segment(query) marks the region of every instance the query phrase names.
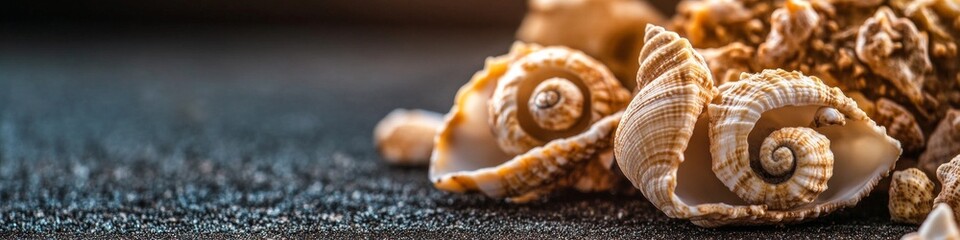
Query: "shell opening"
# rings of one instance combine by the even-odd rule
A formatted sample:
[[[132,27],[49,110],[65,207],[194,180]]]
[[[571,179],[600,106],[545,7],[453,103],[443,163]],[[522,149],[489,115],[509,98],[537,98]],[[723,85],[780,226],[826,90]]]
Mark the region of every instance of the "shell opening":
[[[569,80],[562,78],[551,78],[537,85],[528,103],[532,119],[536,122],[538,126],[544,129],[554,131],[560,131],[568,129],[572,127],[582,119],[584,108],[584,95],[576,85]]]

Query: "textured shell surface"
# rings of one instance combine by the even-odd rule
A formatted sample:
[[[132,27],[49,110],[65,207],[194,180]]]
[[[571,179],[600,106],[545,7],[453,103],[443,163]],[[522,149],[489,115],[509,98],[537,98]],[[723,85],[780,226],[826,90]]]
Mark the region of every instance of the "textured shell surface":
[[[696,214],[697,209],[687,205],[675,196],[673,191],[676,186],[676,169],[684,160],[683,152],[687,147],[697,121],[706,103],[710,101],[716,93],[713,81],[705,62],[695,51],[687,40],[681,38],[675,33],[667,31],[661,27],[647,25],[644,46],[640,53],[640,68],[637,78],[638,92],[624,111],[621,123],[617,130],[614,141],[614,146],[617,163],[624,174],[643,195],[668,216],[676,218],[687,218]]]
[[[919,166],[925,171],[932,174],[937,172],[937,168],[954,158],[956,155],[960,154],[960,125],[960,110],[951,109],[941,121],[929,138],[928,144],[926,149],[919,159]]]
[[[633,80],[637,71],[636,59],[643,42],[643,28],[647,23],[662,24],[666,18],[644,1],[630,0],[528,0],[529,10],[517,33],[517,38],[522,41],[548,45],[565,46],[580,50],[604,63],[622,81],[622,85],[631,90],[635,88]]]
[[[403,109],[395,109],[377,124],[374,130],[374,143],[384,160],[391,164],[402,165],[424,165],[428,164],[433,148],[433,140],[436,134],[437,130],[443,123],[443,115],[438,113],[422,110],[415,109],[411,110]]]
[[[737,80],[731,77],[740,72],[759,72],[773,67],[819,77],[827,86],[838,87],[849,96],[859,95],[858,103],[872,120],[887,128],[888,134],[902,142],[905,159],[919,159],[925,145],[931,144],[936,124],[945,118],[950,109],[960,109],[960,4],[954,0],[807,0],[757,1],[685,0],[677,9],[672,29],[691,40],[692,45],[703,53],[718,83]],[[730,46],[754,51],[737,51],[737,59],[751,59],[753,63],[744,64],[716,53]],[[884,109],[869,109],[873,104]],[[903,165],[897,167],[906,168],[916,165]],[[919,166],[930,174],[928,167]]]
[[[545,47],[517,42],[507,55],[487,59],[486,66],[458,91],[455,101],[435,139],[435,147],[431,159],[429,177],[438,189],[454,192],[480,192],[493,198],[505,198],[513,202],[524,202],[537,199],[557,188],[570,187],[583,191],[594,191],[608,189],[616,182],[617,175],[610,170],[613,161],[609,142],[620,118],[619,109],[626,105],[629,94],[603,65],[581,52],[563,47]]]
[[[625,110],[614,140],[616,161],[625,175],[653,204],[670,217],[689,219],[696,225],[710,227],[729,225],[756,225],[790,223],[818,217],[840,208],[854,205],[891,171],[900,153],[899,143],[885,134],[884,128],[877,125],[838,89],[827,87],[819,79],[792,72],[773,70],[755,74],[742,74],[740,80],[722,85],[718,91],[703,58],[690,46],[689,42],[674,33],[655,26],[648,26],[637,79],[639,90]],[[750,181],[751,176],[760,184],[753,186],[741,186],[735,183]]]
[[[943,204],[938,204],[930,213],[917,232],[907,234],[902,237],[903,240],[923,240],[946,239],[960,239],[960,229],[958,229],[954,212],[949,205]]]
[[[924,172],[916,168],[911,168],[894,172],[890,186],[888,208],[892,221],[915,224],[921,224],[933,207],[934,193],[934,184]]]
[[[936,171],[936,175],[941,185],[941,191],[934,200],[935,205],[943,203],[948,205],[954,210],[960,210],[960,190],[960,167],[960,155],[957,155],[950,161],[940,166]],[[956,211],[954,213],[956,216]]]

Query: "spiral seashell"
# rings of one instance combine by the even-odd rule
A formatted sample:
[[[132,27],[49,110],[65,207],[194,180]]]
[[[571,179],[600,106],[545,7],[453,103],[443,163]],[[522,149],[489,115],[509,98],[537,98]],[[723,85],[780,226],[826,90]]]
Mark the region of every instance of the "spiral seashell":
[[[429,177],[437,189],[453,192],[480,192],[490,197],[503,198],[511,202],[520,203],[538,199],[556,189],[571,188],[586,192],[610,189],[620,177],[611,170],[613,161],[611,140],[620,118],[619,110],[629,100],[629,91],[621,86],[605,66],[581,52],[563,47],[545,47],[517,42],[507,55],[488,59],[484,68],[458,91],[453,107],[438,131],[431,160]]]
[[[647,25],[645,43],[640,55],[640,68],[637,78],[638,92],[625,110],[614,140],[614,152],[619,166],[625,175],[643,194],[650,201],[670,217],[685,218],[692,215],[691,210],[677,201],[672,193],[676,186],[675,170],[680,163],[684,161],[683,152],[689,142],[696,122],[704,107],[716,93],[712,77],[703,58],[698,55],[687,40],[658,26]],[[667,171],[662,175],[652,171]]]
[[[498,143],[503,150],[510,154],[520,154],[542,145],[551,140],[569,137],[581,132],[601,118],[620,110],[629,99],[629,92],[624,89],[606,67],[581,52],[562,47],[548,47],[530,54],[514,63],[499,80],[489,105],[490,122]]]
[[[713,159],[713,170],[721,181],[742,199],[751,204],[764,204],[774,209],[786,209],[811,202],[827,189],[827,182],[832,175],[834,157],[830,150],[830,140],[810,128],[784,128],[773,131],[763,142],[759,154],[759,159],[750,157],[748,137],[763,112],[793,105],[824,105],[829,106],[854,105],[853,100],[834,93],[817,79],[803,76],[796,72],[768,71],[748,76],[743,80],[722,86],[721,96],[710,105],[711,127],[711,151]],[[843,125],[843,114],[831,107],[819,107],[815,114],[815,125]],[[795,159],[796,161],[772,161],[767,159]],[[779,158],[775,156],[790,156]]]

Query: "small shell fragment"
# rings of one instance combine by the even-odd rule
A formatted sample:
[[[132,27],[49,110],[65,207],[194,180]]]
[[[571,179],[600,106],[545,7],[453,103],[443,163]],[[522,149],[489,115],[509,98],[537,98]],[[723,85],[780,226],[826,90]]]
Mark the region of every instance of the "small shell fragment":
[[[433,142],[438,128],[443,124],[443,114],[422,110],[417,110],[395,109],[377,124],[374,130],[374,143],[385,161],[391,164],[400,165],[425,165],[429,163],[430,156],[433,150]]]
[[[920,224],[931,210],[933,206],[934,192],[934,183],[928,178],[924,172],[916,168],[909,168],[909,169],[898,171],[894,173],[890,184],[888,208],[893,221],[907,223]]]

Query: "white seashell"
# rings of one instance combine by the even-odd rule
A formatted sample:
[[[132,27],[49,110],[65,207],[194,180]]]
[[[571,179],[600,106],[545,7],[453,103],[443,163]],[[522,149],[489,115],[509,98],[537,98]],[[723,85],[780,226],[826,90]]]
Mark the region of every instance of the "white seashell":
[[[930,240],[953,239],[960,239],[960,229],[958,229],[953,210],[947,204],[938,204],[922,224],[917,232],[907,234],[902,237],[903,240]]]
[[[398,165],[426,165],[429,161],[433,148],[433,143],[437,130],[443,124],[443,115],[438,113],[421,110],[415,110],[395,109],[377,124],[374,130],[374,143],[382,157],[387,163]]]
[[[507,55],[488,59],[484,69],[476,74],[457,94],[454,105],[438,133],[431,162],[429,177],[438,189],[453,192],[480,192],[493,198],[506,198],[512,202],[524,202],[537,199],[557,188],[571,187],[583,191],[598,191],[608,189],[616,182],[617,176],[610,168],[613,161],[609,142],[620,118],[619,110],[628,100],[629,94],[603,65],[578,51],[560,47],[545,47],[517,42]]]

